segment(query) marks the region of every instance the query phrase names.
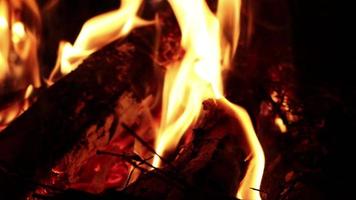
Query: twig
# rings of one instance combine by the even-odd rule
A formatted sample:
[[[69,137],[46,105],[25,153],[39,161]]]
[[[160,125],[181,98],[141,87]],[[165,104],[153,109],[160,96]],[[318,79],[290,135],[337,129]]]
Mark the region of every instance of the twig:
[[[153,148],[144,140],[132,129],[127,125],[124,123],[122,123],[123,128],[134,137],[144,146],[150,151],[156,155],[166,164],[171,165],[169,166],[173,167],[169,161],[168,161],[157,153],[154,148]]]
[[[149,172],[145,169],[139,165],[144,164],[154,169],[157,174],[162,175],[158,177],[175,183],[183,189],[190,186],[185,183],[185,182],[179,179],[176,178],[178,177],[173,177],[169,174],[168,174],[164,171],[160,169],[155,167],[148,162],[146,161],[151,159],[152,158],[147,159],[143,159],[141,158],[136,154],[132,156],[132,155],[123,154],[111,152],[103,151],[97,151],[97,154],[100,155],[107,155],[119,157],[123,159],[128,162],[136,168],[141,170],[144,173]],[[141,162],[138,165],[136,162],[135,161]]]
[[[143,160],[138,156],[137,155],[131,156],[126,154],[112,153],[114,152],[101,151],[99,150],[95,153],[98,155],[108,155],[122,158],[123,159],[129,163],[133,166],[141,171],[141,172],[146,173],[147,171],[146,169],[140,166],[135,162],[133,161],[138,161]]]
[[[267,195],[267,192],[264,191],[260,189],[256,188],[254,188],[250,187],[251,190],[257,191],[263,194]]]
[[[123,190],[125,190],[128,186],[131,179],[133,173],[136,168],[134,167],[130,172],[127,179],[126,178],[125,187],[124,185]]]
[[[127,188],[130,181],[133,173],[136,168],[134,166],[133,168],[130,172],[126,181],[124,188],[125,190]],[[146,159],[142,159],[145,161],[151,160],[153,157],[153,156],[150,157]],[[145,163],[141,161],[138,165],[145,164]]]

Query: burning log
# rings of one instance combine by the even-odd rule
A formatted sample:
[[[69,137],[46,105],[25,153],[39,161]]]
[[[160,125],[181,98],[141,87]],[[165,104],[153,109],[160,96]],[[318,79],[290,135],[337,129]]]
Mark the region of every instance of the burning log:
[[[246,112],[223,97],[223,90],[221,70],[230,65],[238,40],[238,28],[239,15],[235,13],[233,22],[235,35],[225,34],[225,29],[230,26],[227,22],[229,15],[218,15],[210,11],[204,0],[200,1],[191,8],[187,2],[169,1],[179,23],[182,33],[182,47],[185,51],[183,58],[167,66],[166,80],[172,79],[163,86],[162,113],[155,149],[160,156],[155,156],[151,166],[156,169],[149,172],[143,168],[144,174],[124,192],[136,199],[189,199],[193,198],[218,199],[230,199],[235,197],[241,177],[241,164],[246,153],[250,162],[239,188],[239,198],[260,199],[258,190],[262,178],[264,163],[263,151],[254,132],[252,124]],[[52,166],[59,160],[68,156],[81,163],[94,153],[96,149],[109,143],[120,127],[123,112],[120,105],[122,98],[128,98],[139,101],[152,92],[152,87],[148,89],[141,85],[151,85],[148,80],[151,76],[153,63],[150,55],[157,55],[151,52],[152,42],[147,45],[142,39],[145,35],[133,33],[125,43],[116,42],[104,48],[87,59],[78,69],[61,80],[40,96],[37,102],[20,118],[15,121],[3,132],[1,149],[0,160],[3,166],[3,176],[10,181],[14,176],[21,177],[20,193],[13,183],[2,187],[9,193],[23,194],[28,191],[29,181],[44,177]],[[173,162],[164,161],[165,167],[158,169],[168,151],[176,148],[181,137],[190,132],[190,126],[198,125],[200,131],[195,131],[193,142],[181,149]],[[209,98],[221,99],[207,103],[214,108],[208,109],[208,117],[195,124],[201,110],[201,102]],[[231,6],[230,12],[239,11],[239,2],[232,5],[222,3],[217,9],[221,11]],[[194,16],[197,10],[202,17],[191,23],[189,15]],[[220,23],[224,24],[221,31],[218,27]],[[202,26],[194,27],[189,24],[198,24]],[[203,70],[205,66],[209,68],[207,73]],[[101,38],[99,33],[93,40]],[[131,159],[126,156],[120,156],[124,159]],[[219,36],[223,40],[220,44]],[[12,146],[18,143],[18,147]],[[146,158],[138,161],[143,162]],[[179,54],[178,50],[174,53]],[[24,132],[23,127],[27,128]]]
[[[139,199],[165,199],[169,200],[190,199],[235,199],[238,186],[243,174],[244,165],[243,161],[244,157],[244,152],[241,136],[241,130],[232,129],[232,125],[236,122],[226,113],[221,106],[217,104],[212,100],[204,101],[205,108],[205,112],[201,118],[197,128],[193,132],[193,140],[188,144],[182,145],[175,159],[163,169],[156,169],[141,176],[137,181],[127,188],[126,192],[134,196]]]
[[[89,199],[111,199],[116,197],[122,199],[163,199],[170,200],[193,199],[236,199],[235,196],[238,185],[241,180],[245,166],[243,161],[245,157],[240,132],[242,130],[230,129],[236,125],[234,120],[221,105],[212,100],[204,101],[205,110],[201,117],[197,127],[193,132],[193,138],[188,144],[181,144],[179,149],[174,153],[174,160],[170,162],[165,160],[166,167],[160,169],[156,168],[148,172],[142,165],[149,165],[150,168],[154,167],[147,162],[141,160],[139,164],[135,163],[138,159],[125,155],[112,152],[99,152],[100,154],[123,157],[143,172],[137,181],[130,185],[122,191],[117,191],[109,190],[99,195],[95,195],[83,192],[72,190],[63,191],[53,196],[40,197],[44,199],[59,200],[72,198]]]
[[[115,132],[122,113],[120,109],[120,98],[130,97],[138,100],[146,94],[145,84],[148,83],[148,78],[153,66],[149,47],[144,39],[147,34],[154,34],[154,30],[147,27],[147,31],[139,31],[122,41],[114,42],[93,54],[87,59],[74,71],[54,84],[39,95],[37,102],[32,105],[29,110],[10,124],[0,135],[0,194],[4,197],[11,195],[11,199],[18,199],[33,187],[33,181],[45,176],[53,165],[67,153],[76,147],[90,143],[86,137],[90,128],[95,126],[95,143],[108,143]]]

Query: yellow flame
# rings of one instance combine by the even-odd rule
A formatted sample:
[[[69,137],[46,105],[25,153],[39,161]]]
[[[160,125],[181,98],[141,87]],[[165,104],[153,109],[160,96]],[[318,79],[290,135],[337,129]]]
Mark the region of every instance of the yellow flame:
[[[40,87],[40,79],[38,62],[37,57],[37,51],[38,43],[35,31],[36,27],[32,27],[33,31],[23,23],[21,17],[30,17],[35,21],[40,21],[39,12],[38,8],[34,0],[21,1],[17,0],[8,1],[6,0],[0,0],[0,36],[1,40],[0,47],[0,86],[6,77],[12,80],[19,80],[28,84],[32,84],[36,87]],[[26,13],[23,16],[18,14],[20,12]]]
[[[40,22],[39,10],[35,1],[31,0],[22,1],[20,0],[0,0],[0,36],[1,40],[0,45],[0,83],[1,95],[3,95],[7,92],[14,92],[10,90],[20,90],[27,86],[26,91],[23,96],[3,106],[0,111],[0,130],[4,128],[12,121],[29,107],[30,103],[29,99],[34,88],[40,87],[41,82],[40,79],[39,66],[37,56],[38,40],[36,31]],[[25,17],[29,17],[32,24],[27,24],[23,22]]]
[[[226,98],[222,98],[222,102],[227,106],[227,110],[230,109],[233,111],[233,115],[239,124],[242,125],[243,132],[243,136],[247,143],[247,147],[249,151],[248,157],[245,159],[248,161],[248,165],[246,173],[238,188],[237,196],[236,197],[240,199],[257,200],[261,199],[259,192],[264,170],[265,162],[264,152],[255,132],[253,125],[249,116],[246,110],[239,106],[231,103]]]
[[[9,69],[8,68],[8,58],[10,47],[10,41],[9,36],[10,38],[9,18],[9,10],[8,6],[9,6],[6,0],[0,0],[0,36],[1,40],[0,45],[0,82],[3,80],[8,73]]]
[[[7,125],[19,116],[25,111],[29,108],[30,104],[30,99],[34,89],[33,85],[30,84],[26,89],[23,96],[23,99],[19,99],[14,102],[10,103],[12,104],[8,106],[0,111],[0,131],[1,131],[7,127]]]
[[[15,22],[12,27],[12,41],[17,44],[18,43],[25,38],[26,35],[25,30],[24,24],[20,22]]]
[[[241,124],[243,128],[243,136],[246,141],[249,155],[248,159],[249,165],[245,176],[238,189],[237,197],[244,199],[260,199],[259,192],[253,189],[259,189],[262,178],[264,167],[264,154],[255,132],[251,121],[246,111],[242,108],[229,102],[223,95],[222,70],[228,68],[236,49],[239,33],[240,1],[222,0],[219,1],[217,15],[212,12],[204,0],[168,0],[177,18],[182,34],[182,39],[181,44],[186,52],[181,62],[172,64],[167,70],[164,84],[162,110],[162,117],[155,144],[156,152],[160,155],[164,155],[165,151],[174,149],[185,132],[194,123],[200,113],[203,101],[209,98],[219,99],[227,109],[232,112],[236,122]],[[153,161],[153,166],[160,167],[160,159],[156,156]]]
[[[280,129],[281,133],[285,133],[287,132],[287,128],[283,121],[280,117],[276,117],[275,120],[275,125]]]
[[[222,64],[224,69],[230,68],[230,62],[231,62],[237,48],[240,31],[240,18],[241,0],[219,0],[218,5],[217,16],[219,20],[220,24],[220,30],[221,48]]]
[[[219,38],[219,22],[203,0],[194,1],[186,0],[173,0],[169,1],[178,20],[179,26],[181,27],[182,37],[181,45],[186,50],[186,54],[181,62],[168,67],[166,74],[163,93],[163,102],[161,123],[156,144],[156,150],[158,154],[163,155],[165,150],[175,148],[179,140],[188,128],[196,119],[201,109],[202,101],[210,97],[217,97],[221,95],[222,83],[220,73],[220,48],[219,40],[211,40],[211,38]],[[159,166],[159,158],[155,157],[153,164],[155,166]]]
[[[105,13],[94,17],[86,21],[73,45],[68,42],[61,42],[57,63],[49,79],[50,83],[59,71],[63,75],[67,74],[76,68],[84,59],[97,50],[115,40],[128,34],[133,29],[137,27],[152,24],[152,22],[145,21],[139,18],[137,14],[142,3],[142,0],[122,0],[120,7],[116,10]]]

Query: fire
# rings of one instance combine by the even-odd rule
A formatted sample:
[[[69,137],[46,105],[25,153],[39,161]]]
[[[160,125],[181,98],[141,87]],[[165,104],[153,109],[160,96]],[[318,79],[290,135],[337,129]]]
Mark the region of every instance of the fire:
[[[19,99],[18,101],[12,102],[12,104],[8,106],[1,110],[0,115],[0,131],[1,131],[6,128],[8,124],[14,120],[15,118],[19,116],[30,107],[31,103],[30,99],[33,92],[34,87],[31,85],[29,85],[25,91],[23,95],[23,98]]]
[[[9,10],[7,1],[1,0],[0,3],[0,35],[2,39],[2,41],[0,45],[0,81],[2,81],[8,73],[9,69],[8,68],[8,61],[7,61],[9,53],[10,47],[9,49],[10,43],[10,39],[9,37],[10,33],[9,14]]]
[[[35,2],[33,1],[10,1],[0,0],[0,35],[2,39],[0,46],[0,85],[7,79],[13,79],[16,81],[21,79],[29,84],[33,84],[36,88],[40,86],[40,80],[37,53],[37,49],[38,43],[35,29],[36,27],[30,27],[25,25],[22,21],[21,16],[17,12],[19,11],[28,10],[29,17],[39,21],[39,11]],[[18,58],[19,62],[15,60]]]
[[[275,124],[279,129],[281,132],[281,133],[285,133],[287,132],[287,128],[283,121],[280,117],[276,117],[274,123],[275,121]]]
[[[190,127],[194,125],[202,109],[202,102],[207,99],[215,99],[230,115],[236,121],[236,125],[242,127],[243,137],[246,141],[248,152],[247,162],[248,166],[246,173],[238,188],[237,197],[241,199],[261,199],[258,191],[262,179],[265,159],[263,150],[258,140],[250,118],[245,109],[230,102],[224,97],[222,71],[228,69],[237,48],[240,30],[240,14],[241,0],[219,0],[217,12],[212,12],[208,6],[205,0],[168,0],[175,14],[182,33],[181,45],[185,50],[185,54],[182,60],[167,66],[163,91],[162,108],[162,116],[158,130],[155,145],[156,152],[163,157],[166,151],[176,148],[180,139]],[[35,33],[16,15],[12,7],[19,9],[19,5],[26,4],[34,15],[39,14],[35,1],[12,1],[0,0],[0,35],[2,39],[0,46],[0,85],[10,77],[22,77],[26,70],[14,68],[15,63],[10,58],[12,54],[17,55],[24,69],[30,68],[30,79],[22,99],[0,111],[0,130],[29,107],[29,99],[33,89],[40,86],[40,82],[37,57],[37,41]],[[48,84],[52,85],[55,80],[77,68],[80,63],[91,54],[111,42],[127,35],[136,27],[153,24],[138,17],[138,13],[144,0],[121,0],[121,4],[118,9],[92,18],[84,24],[74,44],[65,41],[61,42],[56,65],[48,80]],[[156,156],[153,161],[153,166],[160,167],[160,158]],[[13,6],[8,2],[17,2]]]
[[[126,35],[135,28],[141,26],[153,24],[153,22],[146,21],[138,17],[137,14],[143,1],[141,0],[121,0],[120,8],[116,10],[99,15],[92,18],[85,22],[80,32],[73,45],[68,42],[62,41],[58,53],[57,63],[49,78],[49,84],[52,84],[56,76],[62,76],[67,74],[73,70],[87,57],[94,52],[106,45]]]
[[[200,113],[203,101],[210,98],[217,99],[231,115],[243,128],[243,135],[249,151],[249,155],[245,160],[249,162],[247,172],[238,189],[237,197],[243,199],[260,199],[259,189],[263,174],[265,160],[263,151],[255,132],[250,118],[247,112],[242,108],[229,102],[223,95],[223,89],[222,70],[227,69],[235,52],[239,35],[239,31],[240,1],[220,0],[218,3],[218,10],[216,15],[211,11],[204,0],[168,0],[177,18],[182,34],[181,46],[186,50],[184,57],[179,63],[175,63],[167,67],[163,92],[162,116],[155,146],[156,151],[159,155],[163,155],[168,150],[174,149],[185,132],[194,124]],[[153,161],[153,166],[160,167],[160,158],[156,156]]]
[[[37,55],[38,41],[36,24],[40,22],[39,10],[34,0],[23,1],[13,0],[14,1],[0,0],[0,35],[1,39],[0,48],[0,95],[3,95],[8,92],[14,92],[23,91],[27,88],[21,98],[9,103],[1,108],[0,113],[0,130],[4,128],[13,120],[29,107],[29,101],[33,88],[37,88],[41,86],[39,67]],[[32,19],[37,23],[30,24],[25,24],[22,19],[26,17]],[[23,12],[25,14],[18,14]]]

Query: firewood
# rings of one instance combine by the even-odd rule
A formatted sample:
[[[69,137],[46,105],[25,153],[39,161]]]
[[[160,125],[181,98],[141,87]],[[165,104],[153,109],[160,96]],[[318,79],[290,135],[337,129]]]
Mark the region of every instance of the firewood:
[[[40,94],[37,101],[22,115],[14,121],[4,130],[0,134],[0,196],[15,199],[19,199],[34,186],[33,181],[45,176],[53,165],[67,153],[75,148],[88,142],[88,130],[94,127],[96,136],[92,138],[97,143],[107,143],[116,130],[120,117],[117,111],[120,105],[119,100],[128,96],[138,100],[148,94],[147,86],[149,81],[154,81],[151,77],[153,63],[150,57],[151,51],[149,42],[143,39],[148,38],[153,38],[154,30],[151,26],[143,30],[138,30],[133,34],[122,40],[116,41],[93,54],[82,63],[77,69],[60,80]]]
[[[172,200],[195,199],[236,199],[235,197],[238,185],[242,178],[244,169],[244,152],[240,138],[236,131],[231,129],[231,117],[215,105],[209,104],[193,132],[193,138],[188,144],[182,144],[174,154],[174,158],[168,166],[167,164],[162,168],[156,168],[150,171],[142,169],[143,173],[137,180],[122,191],[114,191],[110,190],[97,195],[89,194],[84,192],[69,190],[57,193],[53,196],[47,198],[51,200],[61,200],[71,198],[75,195],[79,195],[84,199],[111,199],[114,197],[120,197],[120,199],[138,199],[149,200],[153,199]],[[133,156],[125,155],[112,152],[99,152],[102,154],[123,157],[131,163],[137,159]]]
[[[165,199],[169,200],[192,199],[233,199],[236,194],[239,182],[242,178],[244,167],[244,151],[238,134],[231,134],[237,130],[230,129],[231,118],[219,108],[215,106],[209,106],[203,115],[202,120],[198,123],[197,127],[193,132],[193,140],[188,144],[182,146],[174,161],[169,165],[163,168],[158,172],[155,170],[141,176],[137,181],[127,188],[126,192],[140,199]]]
[[[121,126],[120,103],[122,98],[128,98],[132,100],[131,106],[135,107],[137,102],[155,90],[155,83],[163,80],[153,80],[153,63],[151,55],[156,54],[155,61],[164,65],[169,61],[179,60],[182,53],[177,38],[161,37],[161,42],[166,45],[178,46],[175,50],[168,47],[160,47],[157,52],[152,53],[153,42],[149,38],[155,38],[153,29],[149,28],[145,31],[137,30],[124,40],[116,41],[93,54],[87,59],[74,71],[60,80],[40,94],[37,101],[26,112],[7,127],[0,135],[0,199],[21,199],[38,185],[38,181],[47,175],[51,168],[61,160],[69,158],[67,162],[76,161],[78,166],[101,146],[106,145]],[[207,112],[207,117],[198,124],[197,129],[193,131],[194,139],[186,145],[180,146],[178,155],[172,156],[174,160],[161,169],[156,169],[142,174],[136,182],[132,184],[123,191],[116,191],[108,190],[100,194],[91,194],[74,190],[67,190],[59,189],[54,196],[49,195],[47,199],[112,199],[116,197],[123,199],[165,199],[169,200],[190,199],[234,199],[239,182],[242,177],[244,155],[237,136],[229,133],[236,131],[229,129],[229,117],[211,107]],[[162,35],[171,35],[178,28],[168,28],[160,30]],[[75,171],[76,166],[71,165],[69,169]]]

